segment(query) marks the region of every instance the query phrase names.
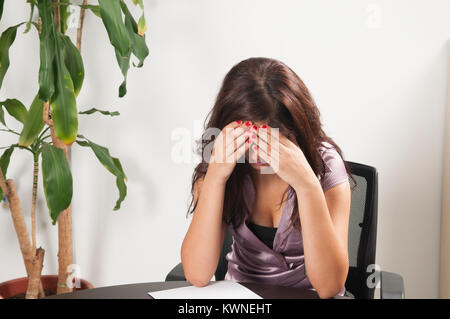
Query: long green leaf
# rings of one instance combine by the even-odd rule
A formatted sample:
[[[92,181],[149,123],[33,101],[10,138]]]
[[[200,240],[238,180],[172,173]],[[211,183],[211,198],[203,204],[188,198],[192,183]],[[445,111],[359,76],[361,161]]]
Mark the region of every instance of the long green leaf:
[[[123,176],[125,181],[128,181],[127,176],[125,174],[119,159],[114,157],[112,157],[113,161],[116,166],[116,167],[120,172]]]
[[[64,151],[51,145],[45,144],[42,149],[42,170],[44,190],[47,204],[53,224],[55,224],[58,218],[59,214],[69,206],[72,199],[73,189],[73,185],[72,176]]]
[[[85,71],[84,73],[84,67],[82,58],[80,53],[76,46],[74,45],[69,37],[63,34],[63,38],[65,53],[65,64],[71,76],[74,88],[74,92],[76,97],[78,95],[81,89],[83,83]]]
[[[111,156],[108,149],[93,142],[87,139],[81,135],[77,135],[80,137],[87,140],[85,141],[81,140],[77,140],[77,142],[80,146],[89,147],[92,149],[97,158],[103,166],[115,176],[116,176],[116,185],[119,191],[119,198],[116,203],[114,210],[120,209],[121,202],[125,199],[127,192],[127,188],[125,182],[127,179],[119,159]]]
[[[121,114],[117,111],[112,111],[114,112],[104,110],[100,110],[95,108],[91,108],[91,109],[84,111],[78,113],[81,114],[88,114],[86,115],[92,114],[98,112],[104,115],[117,116]]]
[[[41,99],[40,101],[39,95],[36,95],[28,111],[25,119],[23,128],[19,140],[19,146],[28,146],[32,144],[36,139],[44,126],[43,117],[43,103]]]
[[[14,41],[16,36],[17,30],[18,27],[24,23],[19,24],[11,27],[5,30],[2,34],[0,38],[0,88],[1,88],[4,77],[10,65],[9,52],[10,47]]]
[[[138,26],[136,22],[127,7],[125,3],[121,0],[121,8],[124,13],[125,17],[125,24],[130,36],[131,42],[131,49],[133,54],[139,59],[139,63],[136,67],[142,67],[145,59],[149,54],[149,50],[146,44],[145,39],[145,35],[140,35]]]
[[[55,84],[55,92],[51,104],[52,118],[56,136],[66,144],[71,145],[76,139],[78,127],[77,109],[74,88],[71,76],[64,62],[64,45],[61,34],[56,30],[54,30],[55,36],[55,67],[56,71]]]
[[[88,142],[90,146],[99,160],[104,166],[107,170],[109,170],[112,174],[116,175],[120,173],[113,160],[107,148],[99,145],[88,140]]]
[[[121,97],[125,96],[127,92],[126,85],[127,77],[127,73],[129,69],[130,59],[130,55],[126,56],[121,56],[119,52],[115,48],[116,59],[123,75],[124,79],[119,88],[119,97]]]
[[[40,17],[42,22],[42,27],[40,37],[40,58],[39,81],[39,96],[44,101],[49,101],[55,91],[55,84],[53,63],[55,55],[55,37],[54,32],[53,9],[51,0],[38,0],[38,8]]]
[[[70,1],[68,0],[60,0],[60,17],[61,33],[65,34],[68,27],[67,21],[69,16],[70,16],[70,12],[68,11],[68,7],[70,3]]]
[[[128,32],[125,26],[122,18],[122,14],[120,6],[120,0],[99,0],[100,11],[101,13],[101,17],[106,29],[111,43],[122,57],[127,57],[130,53],[130,40]]]
[[[15,118],[17,120],[23,124],[25,121],[27,113],[26,107],[18,100],[16,99],[8,99],[0,102],[0,105],[4,106],[9,114]]]
[[[119,210],[121,205],[127,194],[127,188],[125,182],[125,178],[121,176],[117,176],[116,179],[116,185],[119,191],[119,198],[116,202],[116,204],[113,210]]]
[[[102,20],[106,28],[112,45],[114,46],[115,50],[116,59],[123,75],[124,79],[119,88],[119,97],[123,97],[127,93],[126,84],[127,74],[129,67],[130,60],[132,39],[131,39],[128,31],[122,19],[121,2],[118,0],[104,1],[100,0],[99,2]]]
[[[2,156],[0,158],[0,169],[2,170],[4,178],[6,179],[6,175],[10,161],[11,155],[14,149],[13,145],[3,152]],[[2,190],[0,187],[0,202],[4,195]]]

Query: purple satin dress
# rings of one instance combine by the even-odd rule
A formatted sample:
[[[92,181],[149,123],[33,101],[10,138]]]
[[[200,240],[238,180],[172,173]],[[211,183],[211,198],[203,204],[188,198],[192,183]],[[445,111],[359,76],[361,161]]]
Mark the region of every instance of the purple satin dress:
[[[295,191],[290,187],[288,198],[283,210],[279,225],[275,235],[272,249],[262,242],[248,227],[244,220],[238,228],[231,227],[233,238],[232,250],[226,256],[228,263],[228,269],[224,280],[244,282],[255,282],[285,286],[313,289],[305,271],[303,244],[301,231],[290,226],[290,219],[292,215],[296,199]],[[348,176],[342,159],[335,149],[327,149],[323,145],[318,149],[326,165],[326,173],[320,181],[323,191],[333,187],[348,180]],[[250,213],[255,200],[256,192],[251,178],[248,174],[244,181],[245,201]],[[345,291],[344,287],[338,295],[343,295]],[[332,145],[325,143],[328,147]],[[248,214],[245,219],[249,218]]]

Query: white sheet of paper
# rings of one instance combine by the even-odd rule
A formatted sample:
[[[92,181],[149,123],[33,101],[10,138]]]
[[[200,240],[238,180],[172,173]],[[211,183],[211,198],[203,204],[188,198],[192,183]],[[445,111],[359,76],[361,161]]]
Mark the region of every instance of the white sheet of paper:
[[[244,286],[236,282],[223,280],[224,281],[212,281],[207,286],[201,287],[190,286],[153,292],[149,292],[147,293],[156,299],[261,299],[263,298]]]

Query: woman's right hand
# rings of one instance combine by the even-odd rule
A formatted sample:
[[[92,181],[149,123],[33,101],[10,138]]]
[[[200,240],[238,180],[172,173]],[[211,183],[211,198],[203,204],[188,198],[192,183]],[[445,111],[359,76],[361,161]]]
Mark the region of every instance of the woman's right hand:
[[[233,171],[239,158],[244,155],[251,145],[253,140],[255,139],[255,135],[251,132],[252,124],[251,122],[238,121],[234,121],[225,126],[215,140],[210,159],[207,174],[221,182],[226,183],[226,182]]]

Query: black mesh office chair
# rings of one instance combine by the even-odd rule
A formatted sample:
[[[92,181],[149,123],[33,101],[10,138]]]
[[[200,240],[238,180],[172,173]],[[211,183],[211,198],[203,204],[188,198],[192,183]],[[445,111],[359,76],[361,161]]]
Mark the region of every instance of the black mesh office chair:
[[[347,290],[357,298],[370,299],[374,298],[375,286],[380,282],[380,297],[388,299],[391,298],[404,298],[404,289],[403,280],[400,275],[379,270],[375,265],[377,222],[378,186],[377,170],[373,167],[353,162],[347,162],[358,186],[352,192],[348,245],[349,253],[349,271],[345,286]],[[223,280],[227,271],[227,261],[225,257],[227,253],[231,250],[232,240],[231,233],[228,228],[225,238],[217,269],[215,275],[216,280]],[[181,263],[177,264],[166,277],[166,281],[186,280],[184,274],[183,268]],[[350,179],[351,186],[355,185]]]

